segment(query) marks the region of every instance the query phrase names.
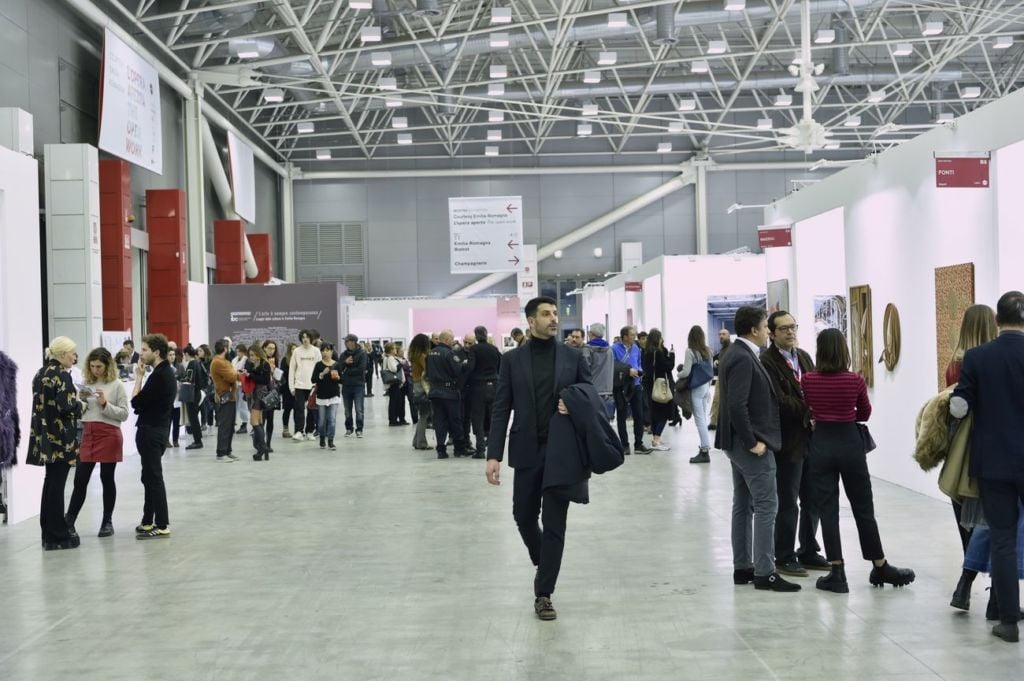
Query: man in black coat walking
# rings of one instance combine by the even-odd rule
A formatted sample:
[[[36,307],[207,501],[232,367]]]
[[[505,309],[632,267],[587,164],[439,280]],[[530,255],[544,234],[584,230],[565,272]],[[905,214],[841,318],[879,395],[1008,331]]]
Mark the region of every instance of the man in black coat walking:
[[[568,409],[558,396],[563,389],[575,384],[591,382],[589,369],[581,352],[556,341],[559,325],[556,300],[538,296],[527,303],[526,312],[531,341],[507,353],[501,361],[488,444],[487,481],[494,486],[500,484],[500,465],[503,458],[510,411],[515,413],[509,434],[509,465],[515,469],[513,496],[513,516],[537,572],[534,582],[534,611],[541,620],[554,620],[557,616],[551,602],[561,564],[571,490],[564,486],[543,488],[546,457],[565,454],[547,447],[552,417],[557,412],[568,415]],[[539,517],[543,522],[543,531],[538,523]]]

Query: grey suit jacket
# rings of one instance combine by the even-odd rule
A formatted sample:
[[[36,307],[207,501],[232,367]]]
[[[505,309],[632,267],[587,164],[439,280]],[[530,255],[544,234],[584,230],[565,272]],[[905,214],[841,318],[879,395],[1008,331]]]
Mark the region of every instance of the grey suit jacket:
[[[774,452],[780,451],[782,444],[781,429],[778,399],[768,373],[760,361],[745,343],[736,341],[721,361],[719,372],[720,405],[715,444],[718,449],[727,450],[741,449],[749,451],[761,440]]]

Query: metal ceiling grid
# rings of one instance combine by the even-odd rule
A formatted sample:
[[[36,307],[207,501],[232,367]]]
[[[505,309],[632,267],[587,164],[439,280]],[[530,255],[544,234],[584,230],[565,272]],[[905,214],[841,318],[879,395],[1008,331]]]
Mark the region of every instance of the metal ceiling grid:
[[[309,170],[359,166],[369,160],[480,158],[484,156],[557,158],[659,154],[674,162],[705,152],[716,158],[784,158],[794,151],[780,131],[800,122],[803,92],[796,92],[804,68],[818,89],[809,93],[814,120],[828,132],[817,158],[853,159],[898,143],[1014,90],[1024,78],[1024,3],[1003,0],[362,0],[110,0],[159,38],[276,150],[280,157]],[[801,66],[801,2],[807,2],[810,61]]]

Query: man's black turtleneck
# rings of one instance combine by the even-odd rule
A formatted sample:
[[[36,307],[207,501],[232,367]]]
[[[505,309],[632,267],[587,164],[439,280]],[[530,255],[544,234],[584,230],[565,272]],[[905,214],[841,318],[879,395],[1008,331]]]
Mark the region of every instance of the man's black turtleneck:
[[[526,346],[531,356],[531,365],[533,376],[538,442],[542,444],[547,442],[551,418],[557,407],[557,400],[555,396],[555,338],[541,339],[533,336]]]

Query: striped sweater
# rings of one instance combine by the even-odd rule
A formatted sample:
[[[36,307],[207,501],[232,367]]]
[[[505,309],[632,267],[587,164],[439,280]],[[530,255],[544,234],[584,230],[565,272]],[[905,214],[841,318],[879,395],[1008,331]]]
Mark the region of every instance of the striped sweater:
[[[806,373],[801,381],[806,403],[810,409],[814,420],[818,422],[866,422],[871,416],[871,407],[864,379],[859,375],[849,371],[834,373],[823,373],[815,371]]]

